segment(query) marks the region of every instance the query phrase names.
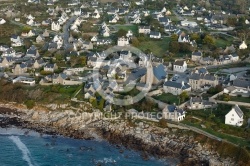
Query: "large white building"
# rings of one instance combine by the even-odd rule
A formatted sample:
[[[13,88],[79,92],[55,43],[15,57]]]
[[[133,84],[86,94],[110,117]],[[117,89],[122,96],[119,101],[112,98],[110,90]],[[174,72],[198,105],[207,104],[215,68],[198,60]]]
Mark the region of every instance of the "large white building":
[[[183,91],[187,91],[187,92],[191,91],[191,86],[187,83],[182,82],[180,83],[173,81],[166,81],[163,86],[164,92],[166,93],[170,93],[174,95],[180,95]]]
[[[237,126],[242,126],[243,122],[243,117],[244,113],[242,111],[239,107],[240,106],[236,105],[225,115],[225,124]]]
[[[55,31],[59,31],[61,28],[60,24],[58,23],[60,22],[55,22],[53,21],[51,25],[51,30]]]
[[[125,37],[120,37],[122,38],[118,38],[117,45],[120,46],[124,46],[129,45],[129,39]]]
[[[180,72],[185,72],[187,69],[187,65],[186,61],[182,60],[176,60],[173,65],[173,71]]]

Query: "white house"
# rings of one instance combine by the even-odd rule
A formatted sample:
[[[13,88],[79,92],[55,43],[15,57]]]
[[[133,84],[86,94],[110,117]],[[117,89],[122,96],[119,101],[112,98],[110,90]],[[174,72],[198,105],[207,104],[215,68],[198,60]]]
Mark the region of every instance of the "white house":
[[[239,49],[247,49],[247,43],[246,45],[245,41],[244,41],[240,44]]]
[[[173,65],[173,71],[180,72],[185,72],[187,69],[187,64],[185,60],[176,60]]]
[[[122,38],[118,38],[117,45],[120,46],[124,46],[129,45],[129,39],[125,37],[120,37]]]
[[[0,25],[1,25],[7,22],[2,18],[0,18]]]
[[[225,124],[237,126],[242,126],[243,122],[243,117],[244,113],[242,111],[239,107],[240,106],[236,105],[225,115]]]
[[[19,36],[15,35],[12,35],[10,39],[12,43],[11,42],[11,46],[15,47],[22,46],[23,45],[23,41],[22,40]]]
[[[97,19],[101,17],[99,13],[94,13],[93,12],[92,17]]]
[[[246,24],[248,25],[250,23],[246,18],[245,23]]]
[[[193,21],[189,21],[186,20],[182,21],[181,22],[181,26],[184,26],[195,27],[199,25],[195,22]]]
[[[190,109],[203,109],[204,107],[203,100],[201,96],[197,96],[195,97],[191,97],[189,102],[190,106]]]
[[[141,19],[139,15],[138,17],[134,18],[131,22],[133,24],[140,24],[141,23]]]
[[[190,40],[189,35],[187,35],[183,32],[179,35],[178,42],[183,43],[190,43]]]
[[[97,42],[98,38],[97,36],[93,36],[91,39],[91,42]]]
[[[131,38],[133,36],[133,32],[130,30],[129,29],[126,35],[127,38]]]
[[[139,26],[138,30],[140,34],[141,33],[146,34],[150,34],[150,30],[151,32],[150,27],[151,26]]]
[[[51,25],[51,30],[55,31],[59,31],[61,28],[60,24],[58,23],[60,22],[55,22],[53,21]]]
[[[165,7],[162,7],[164,8],[160,11],[163,13],[165,13],[167,11]]]

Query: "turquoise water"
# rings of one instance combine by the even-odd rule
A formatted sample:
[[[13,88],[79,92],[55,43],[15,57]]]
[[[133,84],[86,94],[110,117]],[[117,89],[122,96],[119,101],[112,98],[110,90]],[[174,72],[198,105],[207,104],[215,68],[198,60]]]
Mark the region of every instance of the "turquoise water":
[[[0,129],[0,166],[45,166],[83,166],[104,165],[111,166],[115,165],[124,166],[143,166],[141,165],[150,166],[175,165],[172,161],[168,160],[159,160],[152,158],[146,161],[141,158],[140,153],[122,148],[124,152],[120,152],[121,148],[116,148],[116,146],[110,144],[105,141],[101,140],[77,140],[68,138],[60,137],[54,138],[50,136],[46,135],[41,135],[35,132],[31,132],[30,131],[28,135],[24,135],[25,130],[13,129]]]

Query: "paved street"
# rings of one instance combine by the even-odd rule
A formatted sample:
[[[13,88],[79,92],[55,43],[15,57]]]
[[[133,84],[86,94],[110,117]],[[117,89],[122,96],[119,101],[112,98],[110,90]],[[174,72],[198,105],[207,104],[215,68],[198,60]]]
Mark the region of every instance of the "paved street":
[[[63,28],[63,33],[62,33],[64,41],[64,48],[68,48],[72,46],[71,45],[68,41],[69,37],[70,37],[70,33],[69,29],[71,24],[77,19],[77,16],[74,16],[69,19],[67,21],[64,25]]]

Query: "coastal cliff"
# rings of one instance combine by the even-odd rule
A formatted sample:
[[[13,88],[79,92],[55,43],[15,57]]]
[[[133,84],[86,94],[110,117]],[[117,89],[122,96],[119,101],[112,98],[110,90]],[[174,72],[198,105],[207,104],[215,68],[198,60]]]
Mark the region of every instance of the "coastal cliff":
[[[157,123],[148,121],[126,120],[122,119],[110,120],[102,120],[102,114],[98,109],[90,111],[91,106],[87,103],[82,103],[78,109],[66,104],[56,105],[57,104],[52,104],[44,106],[37,106],[32,109],[28,109],[23,105],[18,105],[14,103],[2,104],[0,106],[0,127],[8,127],[12,125],[19,127],[35,130],[41,133],[54,134],[58,134],[69,137],[80,139],[86,139],[103,138],[114,144],[141,151],[144,158],[147,159],[147,156],[151,155],[162,158],[177,158],[179,165],[245,165],[249,164],[248,154],[243,153],[242,149],[233,146],[227,143],[210,139],[203,135],[191,131],[168,126],[169,127],[160,127]],[[231,156],[228,151],[235,151]],[[240,150],[241,154],[234,156]]]

